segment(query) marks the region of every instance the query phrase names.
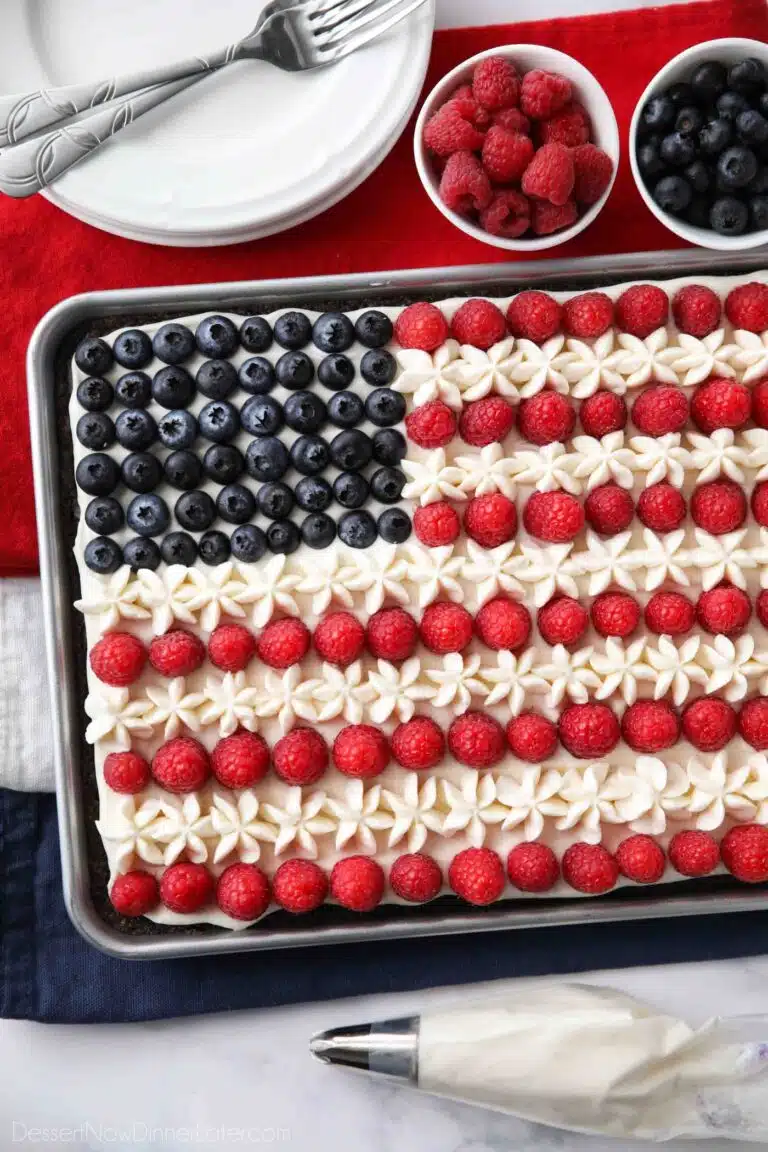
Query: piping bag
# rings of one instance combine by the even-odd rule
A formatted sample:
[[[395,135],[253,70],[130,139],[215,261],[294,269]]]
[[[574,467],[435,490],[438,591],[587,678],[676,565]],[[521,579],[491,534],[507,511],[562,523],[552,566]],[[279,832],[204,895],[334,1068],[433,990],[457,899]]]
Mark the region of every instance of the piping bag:
[[[311,1054],[323,1061],[401,1080],[427,1092],[502,1111],[529,1121],[579,1133],[660,1141],[706,1137],[768,1143],[768,1016],[716,1018],[696,1029],[614,990],[571,984],[527,988],[518,994],[423,1015],[330,1030],[312,1038]]]

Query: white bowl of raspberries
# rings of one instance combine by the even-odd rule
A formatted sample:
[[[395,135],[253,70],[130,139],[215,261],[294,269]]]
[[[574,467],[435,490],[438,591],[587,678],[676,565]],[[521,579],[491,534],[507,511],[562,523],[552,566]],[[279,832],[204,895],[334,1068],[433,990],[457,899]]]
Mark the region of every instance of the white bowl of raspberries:
[[[540,45],[512,45],[480,53],[452,70],[436,85],[424,103],[415,128],[415,159],[420,178],[436,207],[458,228],[480,241],[512,251],[536,251],[551,248],[576,236],[598,216],[613,186],[619,158],[619,132],[609,97],[592,74],[573,57]]]

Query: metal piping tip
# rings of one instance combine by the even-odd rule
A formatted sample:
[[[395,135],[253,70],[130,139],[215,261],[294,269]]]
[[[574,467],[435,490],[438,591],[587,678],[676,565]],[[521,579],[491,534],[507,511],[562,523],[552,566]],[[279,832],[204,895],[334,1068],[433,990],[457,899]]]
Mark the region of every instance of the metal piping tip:
[[[330,1064],[336,1062],[335,1056],[345,1035],[341,1029],[332,1029],[313,1036],[310,1041],[310,1051],[313,1056],[322,1062]]]
[[[418,1042],[418,1020],[414,1018],[404,1018],[380,1023],[356,1025],[328,1030],[313,1036],[310,1041],[310,1051],[313,1057],[326,1064],[336,1065],[412,1081],[416,1078]]]

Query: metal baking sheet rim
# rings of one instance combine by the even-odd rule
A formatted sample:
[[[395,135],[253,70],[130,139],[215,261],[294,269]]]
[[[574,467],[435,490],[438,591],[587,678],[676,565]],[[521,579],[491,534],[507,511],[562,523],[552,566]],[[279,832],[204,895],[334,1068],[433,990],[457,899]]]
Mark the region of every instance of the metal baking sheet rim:
[[[66,547],[57,490],[58,452],[52,365],[60,342],[77,324],[108,317],[169,309],[192,313],[207,308],[242,307],[259,298],[295,302],[313,297],[406,296],[410,294],[488,294],[504,286],[586,287],[640,277],[660,279],[691,274],[756,272],[768,264],[768,249],[737,254],[685,249],[602,257],[400,271],[365,274],[90,292],[64,300],[42,318],[31,338],[27,359],[28,394],[54,748],[64,899],[72,924],[91,945],[121,959],[153,959],[448,934],[751,911],[768,909],[768,887],[674,896],[666,885],[663,894],[628,900],[619,892],[597,899],[573,898],[511,909],[505,906],[447,914],[442,910],[420,919],[291,930],[255,929],[202,936],[128,936],[112,928],[100,918],[90,899],[85,817],[76,767],[80,710],[74,687],[71,629],[72,606],[67,597]]]

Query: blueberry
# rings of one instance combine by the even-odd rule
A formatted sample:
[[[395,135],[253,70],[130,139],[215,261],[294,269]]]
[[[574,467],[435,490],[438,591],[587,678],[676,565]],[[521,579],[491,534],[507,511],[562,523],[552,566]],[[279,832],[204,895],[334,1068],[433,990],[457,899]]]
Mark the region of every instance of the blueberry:
[[[198,390],[211,400],[225,400],[236,387],[238,383],[238,374],[236,369],[229,361],[213,360],[208,360],[201,365],[196,374],[196,382]]]
[[[95,453],[85,457],[78,463],[76,471],[76,479],[78,487],[89,496],[105,496],[110,495],[117,485],[120,478],[120,470],[116,461],[104,453]]]
[[[365,412],[368,419],[378,427],[386,427],[398,423],[404,419],[406,407],[405,399],[402,395],[388,388],[380,388],[370,393],[365,402]]]
[[[279,480],[285,473],[289,466],[290,460],[287,448],[281,441],[274,437],[263,437],[250,443],[246,452],[246,468],[249,475],[258,480],[263,481]]]
[[[768,193],[768,166],[764,165],[759,168],[754,179],[745,187],[745,192],[751,196],[759,196]]]
[[[214,444],[204,454],[202,464],[205,473],[209,478],[222,484],[230,484],[241,476],[245,467],[245,462],[242,454],[235,446]]]
[[[89,412],[80,417],[76,426],[76,435],[79,442],[86,448],[97,451],[108,447],[114,442],[116,428],[111,418],[102,412]]]
[[[290,521],[286,520],[273,523],[267,529],[266,536],[268,547],[274,554],[291,554],[297,550],[301,542],[301,536],[298,527]]]
[[[740,139],[746,143],[762,145],[768,142],[768,120],[758,112],[750,109],[740,114],[736,120],[736,132]]]
[[[304,542],[307,546],[317,550],[327,548],[332,543],[336,536],[336,525],[331,517],[323,513],[315,513],[307,516],[301,524],[301,535]]]
[[[636,151],[637,165],[642,176],[647,183],[664,172],[666,167],[659,154],[659,141],[655,136],[647,140],[639,142]]]
[[[127,525],[139,536],[153,536],[160,535],[167,530],[170,519],[170,514],[166,502],[160,497],[153,493],[136,495],[129,503],[126,514]]]
[[[145,569],[155,570],[159,567],[162,558],[160,549],[153,539],[136,537],[126,542],[123,550],[124,562],[130,565],[133,570]]]
[[[371,461],[373,449],[371,439],[364,433],[358,430],[341,431],[330,444],[330,454],[333,464],[343,471],[360,471]]]
[[[329,421],[336,426],[342,428],[354,428],[364,417],[364,405],[362,399],[356,393],[346,392],[338,392],[333,395],[328,402],[327,411]]]
[[[96,338],[86,338],[77,345],[74,358],[77,367],[87,375],[99,376],[109,371],[113,363],[113,352],[109,345],[103,340]]]
[[[197,422],[194,416],[187,410],[181,409],[168,412],[161,420],[158,426],[158,434],[163,445],[171,449],[178,450],[189,448],[194,442],[197,436]]]
[[[232,555],[236,560],[246,563],[253,563],[262,558],[267,548],[267,540],[263,530],[252,524],[245,524],[235,529],[232,534],[230,542]]]
[[[306,476],[314,476],[323,471],[328,465],[330,459],[328,446],[325,440],[316,436],[300,436],[292,445],[290,451],[291,462],[297,471]]]
[[[660,156],[664,163],[674,167],[684,167],[694,159],[696,146],[692,137],[677,132],[673,132],[662,139],[660,147]]]
[[[397,364],[393,356],[386,349],[380,350],[371,350],[365,353],[360,364],[361,375],[368,384],[375,386],[384,386],[389,384],[394,380],[397,370]]]
[[[697,99],[705,103],[712,103],[724,92],[727,82],[727,73],[724,65],[716,61],[707,61],[697,66],[690,79],[690,85]]]
[[[710,220],[710,204],[709,200],[703,197],[694,197],[685,213],[683,214],[685,219],[693,226],[706,229],[710,229],[711,225]]]
[[[350,472],[342,472],[336,478],[333,484],[333,493],[338,503],[347,509],[356,509],[364,506],[369,496],[369,485],[366,479],[358,473]]]
[[[674,104],[667,94],[661,94],[650,99],[644,106],[641,113],[639,125],[641,132],[647,133],[667,130],[674,123],[676,111]]]
[[[161,554],[164,561],[168,564],[179,564],[189,567],[193,566],[197,558],[197,546],[193,538],[185,532],[176,531],[166,534],[161,544]]]
[[[130,369],[140,369],[148,365],[152,358],[152,341],[146,332],[136,329],[128,329],[119,334],[113,344],[113,354],[117,363]]]
[[[710,212],[710,224],[715,231],[723,235],[730,236],[743,234],[747,227],[748,221],[748,210],[745,204],[733,197],[724,197],[715,201]]]
[[[751,198],[748,203],[748,208],[751,229],[758,231],[768,229],[768,195],[758,195]]]
[[[104,537],[97,537],[87,544],[84,551],[84,558],[86,566],[97,574],[106,575],[113,573],[119,569],[123,562],[123,556],[121,548],[111,539]]]
[[[195,393],[194,381],[187,371],[180,367],[171,366],[161,369],[154,377],[152,383],[152,396],[159,405],[167,409],[187,408]]]
[[[401,432],[395,429],[383,429],[375,433],[373,440],[373,457],[376,462],[383,465],[397,465],[407,453],[407,447],[405,439]]]
[[[345,352],[351,346],[355,339],[355,331],[352,323],[347,316],[339,312],[327,312],[318,317],[313,326],[312,333],[313,342],[318,349],[327,353],[334,353]]]
[[[382,347],[391,340],[393,333],[393,327],[391,322],[385,314],[377,310],[370,310],[361,314],[355,323],[355,332],[359,342],[368,348],[378,348]]]
[[[301,391],[292,394],[287,398],[283,406],[285,421],[288,426],[299,433],[314,433],[319,431],[325,423],[327,418],[327,411],[325,403],[313,392]]]
[[[709,191],[711,183],[711,169],[700,159],[694,161],[684,169],[683,175],[693,193],[694,194],[703,195]]]
[[[701,129],[698,136],[700,152],[708,156],[718,155],[730,144],[733,133],[731,120],[724,118],[716,118],[708,121]]]
[[[252,395],[262,395],[271,391],[277,381],[275,371],[269,360],[260,356],[254,356],[245,361],[240,367],[238,375],[240,384],[244,391]]]
[[[164,462],[165,475],[167,480],[174,488],[184,491],[190,491],[196,488],[201,481],[203,469],[200,460],[194,453],[184,450],[171,453]]]
[[[688,106],[695,105],[696,101],[695,95],[689,83],[679,82],[670,86],[667,90],[667,95],[677,109]]]
[[[726,91],[718,98],[716,106],[719,116],[734,123],[741,113],[748,110],[749,105],[743,96],[736,92],[730,91]]]
[[[403,472],[398,468],[382,467],[373,474],[370,481],[370,490],[373,498],[384,504],[394,504],[399,500],[406,482],[406,478]]]
[[[212,498],[204,491],[197,490],[185,492],[177,501],[174,510],[176,519],[182,528],[194,532],[202,532],[209,528],[215,519],[216,509]]]
[[[115,393],[117,400],[123,404],[126,408],[137,409],[145,408],[150,402],[152,398],[152,381],[146,373],[139,371],[127,373],[120,377],[115,386]]]
[[[330,389],[336,391],[348,388],[355,376],[355,369],[351,360],[343,354],[333,354],[325,357],[321,362],[318,369],[318,378],[321,384]]]
[[[283,387],[292,390],[308,387],[314,378],[314,363],[304,352],[294,351],[285,353],[277,362],[275,370],[277,380]]]
[[[356,549],[363,549],[372,546],[377,537],[377,529],[375,519],[366,511],[354,511],[343,514],[338,523],[338,535],[340,540],[347,545]]]
[[[757,106],[762,115],[768,118],[768,92],[763,92],[760,96],[757,102]]]
[[[239,431],[240,421],[237,409],[230,403],[226,401],[211,401],[202,408],[198,416],[198,421],[200,433],[204,438],[219,443],[226,442],[234,438]]]
[[[733,64],[728,71],[728,83],[731,89],[747,97],[756,96],[766,88],[766,75],[761,61],[753,57],[747,57]]]
[[[85,522],[89,529],[98,535],[109,536],[120,530],[124,522],[124,516],[122,507],[118,501],[111,497],[96,497],[89,502],[85,514]]]
[[[692,106],[686,106],[680,108],[676,115],[674,126],[675,131],[684,135],[695,135],[704,126],[704,116],[702,112],[699,108]]]
[[[305,314],[295,311],[288,311],[278,318],[274,326],[274,338],[282,347],[291,350],[296,350],[302,348],[309,343],[312,333],[312,327],[308,318]]]
[[[296,484],[294,491],[296,503],[302,509],[309,512],[323,512],[329,507],[333,499],[333,492],[328,482],[320,477],[305,477]]]
[[[723,185],[727,188],[739,189],[745,187],[756,176],[758,168],[757,160],[754,152],[738,145],[729,148],[720,155],[717,165],[718,175]]]
[[[191,357],[195,350],[195,342],[192,332],[184,325],[177,323],[167,323],[157,330],[152,340],[152,345],[155,356],[166,364],[173,365],[179,364]]]
[[[200,560],[208,566],[217,566],[226,562],[230,555],[230,543],[228,537],[222,532],[214,530],[203,533],[198,546]]]
[[[294,501],[293,491],[286,484],[278,482],[270,482],[262,486],[257,493],[256,502],[260,511],[269,519],[275,521],[287,519],[293,509]]]
[[[410,537],[412,530],[412,526],[410,518],[402,508],[390,508],[381,513],[377,521],[377,528],[380,536],[386,543],[402,543]]]
[[[144,494],[152,492],[159,484],[162,478],[163,470],[159,460],[154,455],[144,452],[130,453],[123,459],[121,467],[122,480],[126,487],[132,491]]]
[[[243,406],[240,412],[240,420],[245,431],[254,436],[273,436],[283,427],[284,419],[283,408],[277,400],[268,396],[255,396],[247,401]]]
[[[112,387],[106,380],[98,377],[89,377],[78,386],[77,393],[77,399],[82,408],[90,412],[103,412],[112,405],[114,395]]]
[[[200,353],[213,359],[225,359],[233,354],[237,348],[239,343],[238,331],[234,324],[226,316],[214,315],[205,318],[200,322],[195,332],[195,342]]]
[[[132,451],[141,451],[149,447],[156,439],[158,430],[155,420],[147,411],[142,409],[134,410],[129,409],[123,411],[118,415],[115,427],[118,441],[125,448]]]
[[[247,318],[242,322],[239,334],[242,347],[248,352],[257,354],[266,351],[272,344],[272,330],[267,320],[262,316],[253,316]]]
[[[692,190],[690,184],[680,176],[667,176],[658,181],[653,190],[653,198],[662,210],[675,215],[683,212],[690,202],[692,195]]]
[[[255,500],[250,490],[238,484],[233,484],[221,489],[217,495],[216,504],[217,510],[220,517],[230,523],[237,524],[243,524],[250,520],[254,513],[256,505]]]

